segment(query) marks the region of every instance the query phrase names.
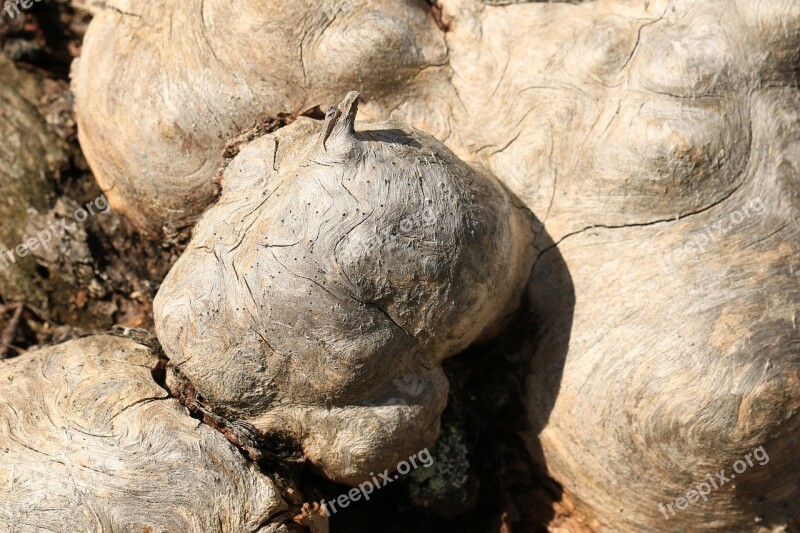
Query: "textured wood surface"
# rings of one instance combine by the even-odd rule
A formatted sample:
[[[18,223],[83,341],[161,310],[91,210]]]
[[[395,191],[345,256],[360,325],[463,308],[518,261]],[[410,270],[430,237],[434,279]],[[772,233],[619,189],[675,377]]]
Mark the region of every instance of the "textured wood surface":
[[[158,358],[147,348],[125,338],[96,335],[0,362],[0,530],[10,532],[55,531],[129,532],[134,531],[273,532],[282,531],[278,514],[286,508],[274,483],[249,462],[220,433],[190,417],[183,406],[154,381],[152,373],[160,366]]]
[[[460,76],[453,79],[467,109],[459,118],[476,117],[493,93],[500,106],[483,113],[495,123],[480,130],[455,126],[457,153],[484,150],[490,168],[546,223],[539,240],[540,255],[528,291],[541,331],[528,386],[529,448],[595,520],[597,529],[609,531],[755,530],[797,526],[798,468],[798,407],[800,403],[797,314],[799,297],[798,188],[800,181],[800,93],[796,90],[800,11],[798,2],[731,3],[728,10],[713,2],[651,2],[649,11],[629,11],[634,4],[599,2],[572,6],[517,5],[494,9],[454,9],[451,63]],[[657,504],[669,504],[724,468],[730,476],[734,463],[763,445],[770,463],[751,467],[701,501],[665,518]],[[457,55],[458,44],[477,41],[478,54]]]
[[[347,88],[358,86],[364,95],[366,116],[406,122],[432,134],[464,161],[497,176],[544,224],[534,243],[540,253],[527,291],[537,319],[537,346],[528,387],[529,449],[602,529],[611,531],[781,528],[795,518],[800,474],[798,464],[798,241],[800,5],[796,0],[746,1],[635,0],[494,5],[476,0],[441,0],[442,17],[388,14],[381,19],[373,9],[395,9],[380,2],[340,2],[332,12],[297,3],[291,9],[252,3],[242,13],[264,46],[241,45],[262,76],[281,76],[288,91],[275,79],[253,84],[236,54],[207,35],[234,26],[233,15],[191,3],[128,15],[109,9],[94,22],[76,80],[83,144],[102,183],[119,187],[116,201],[144,226],[189,219],[213,198],[210,184],[197,188],[218,162],[220,141],[263,114],[275,116],[330,103]],[[656,506],[679,497],[715,470],[727,468],[760,445],[770,454],[770,464],[754,467],[709,497],[666,520]],[[170,42],[191,50],[153,78],[135,78],[150,59],[117,62],[118,52],[136,44],[146,58],[166,50],[167,23],[191,20],[170,34]],[[197,42],[213,51],[221,73],[198,77],[205,63]],[[157,23],[165,26],[148,40],[130,41],[130,35],[147,35]],[[90,94],[113,118],[89,111]],[[154,114],[142,118],[135,101],[147,101]],[[392,39],[399,35],[411,42],[400,45]],[[418,13],[400,1],[404,13]],[[117,82],[130,89],[122,97]]]
[[[355,484],[434,443],[449,389],[439,362],[492,333],[517,306],[532,263],[531,222],[522,206],[516,206],[498,182],[471,169],[430,136],[397,123],[367,123],[353,131],[357,103],[352,92],[326,126],[306,118],[244,146],[224,172],[222,198],[201,220],[187,249],[164,282],[154,304],[157,333],[172,363],[192,384],[210,408],[228,418],[245,420],[266,434],[281,434],[300,444],[307,457],[330,479]]]
[[[247,0],[232,8],[228,0],[152,1],[113,0],[92,22],[75,73],[76,110],[82,147],[102,188],[107,191],[114,209],[123,212],[142,227],[156,232],[164,222],[178,227],[196,219],[213,200],[216,190],[210,178],[219,167],[225,141],[263,115],[296,114],[316,106],[334,104],[351,89],[402,101],[396,93],[424,67],[445,61],[446,53],[439,31],[422,3],[412,0],[282,1]]]

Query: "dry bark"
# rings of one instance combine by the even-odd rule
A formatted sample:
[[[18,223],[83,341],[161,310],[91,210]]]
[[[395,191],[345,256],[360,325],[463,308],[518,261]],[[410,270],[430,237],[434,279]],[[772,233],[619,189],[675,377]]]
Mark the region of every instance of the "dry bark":
[[[216,431],[190,417],[185,408],[154,381],[153,375],[163,364],[149,348],[120,337],[98,336],[76,340],[0,363],[0,519],[0,529],[11,532],[46,531],[146,531],[273,532],[283,531],[281,512],[287,509],[275,484]]]
[[[495,4],[476,0],[441,0],[439,23],[408,2],[342,2],[331,13],[299,2],[290,7],[252,2],[234,14],[222,2],[184,3],[137,10],[130,2],[118,2],[94,21],[75,81],[83,143],[101,182],[117,191],[115,202],[144,228],[188,222],[213,200],[214,190],[206,180],[220,161],[221,142],[261,115],[299,114],[358,84],[367,101],[368,116],[404,121],[436,136],[467,164],[487,167],[544,222],[535,244],[541,253],[527,289],[540,326],[529,384],[529,447],[601,530],[753,529],[791,524],[799,491],[797,313],[799,159],[797,67],[800,53],[800,4],[791,0],[719,2],[678,0]],[[727,468],[762,444],[771,460],[667,521],[656,506],[683,494],[711,471]],[[708,230],[746,209],[750,212],[724,234]],[[659,259],[685,247],[695,251],[665,265]]]
[[[315,0],[297,2],[249,0],[232,8],[227,0],[172,2],[165,0],[145,3],[118,0],[112,2],[92,21],[75,73],[76,107],[81,145],[102,188],[107,191],[113,207],[145,229],[158,232],[164,224],[178,228],[194,221],[215,198],[216,188],[210,178],[220,165],[224,142],[264,113],[297,115],[311,107],[333,103],[351,89],[400,101],[403,94],[413,90],[405,85],[427,66],[444,62],[447,54],[439,32],[422,3],[412,0],[336,0],[322,6]]]
[[[245,145],[224,172],[222,198],[198,223],[192,241],[163,284],[154,304],[157,333],[173,365],[189,380],[208,407],[225,418],[244,420],[266,435],[280,434],[298,443],[310,461],[331,479],[356,485],[435,442],[447,395],[447,383],[439,363],[477,340],[488,338],[517,307],[532,263],[531,222],[496,180],[472,170],[429,135],[396,123],[361,123],[355,132],[356,93],[352,93],[323,124],[306,118]]]
[[[451,64],[460,75],[453,80],[468,110],[457,117],[474,117],[495,90],[496,100],[514,104],[487,114],[498,121],[483,128],[454,127],[465,153],[487,144],[486,163],[546,224],[538,246],[543,250],[529,284],[530,302],[542,327],[528,384],[529,448],[604,531],[756,530],[796,526],[800,451],[797,446],[800,397],[797,314],[798,300],[798,186],[800,175],[800,94],[796,89],[800,12],[797,2],[740,3],[722,11],[715,2],[651,4],[651,12],[632,19],[624,4],[595,3],[574,6],[521,5],[473,11],[453,9]],[[657,505],[669,504],[724,468],[730,476],[733,464],[762,445],[769,455],[769,464],[753,466],[704,500],[665,518]],[[481,54],[458,57],[458,42],[476,42]]]

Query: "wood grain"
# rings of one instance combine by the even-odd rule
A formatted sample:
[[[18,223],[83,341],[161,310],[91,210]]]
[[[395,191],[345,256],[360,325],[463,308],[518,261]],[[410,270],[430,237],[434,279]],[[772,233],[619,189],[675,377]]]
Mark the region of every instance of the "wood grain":
[[[532,263],[532,222],[497,181],[467,166],[431,136],[397,123],[365,123],[354,129],[357,100],[352,92],[326,125],[305,118],[245,145],[224,172],[222,198],[197,224],[192,241],[162,285],[154,304],[157,333],[172,363],[189,380],[211,409],[227,418],[245,420],[266,434],[278,433],[299,444],[310,461],[331,479],[355,485],[435,442],[449,387],[439,363],[477,340],[488,338],[517,307]]]
[[[799,490],[798,435],[798,240],[800,5],[795,0],[747,1],[630,0],[571,3],[509,2],[498,5],[478,0],[440,0],[442,24],[405,6],[402,17],[382,2],[341,2],[332,13],[293,3],[294,11],[248,5],[240,20],[257,20],[258,37],[271,46],[245,46],[250,63],[286,82],[236,74],[249,72],[231,51],[203,31],[237,25],[233,13],[203,12],[195,2],[126,16],[125,9],[105,11],[93,25],[76,79],[84,146],[102,183],[118,186],[117,202],[144,226],[185,219],[212,202],[211,186],[201,182],[217,164],[221,140],[263,114],[294,113],[331,102],[350,87],[362,90],[368,117],[405,122],[438,138],[463,162],[494,175],[542,221],[534,243],[539,255],[528,288],[538,342],[529,380],[527,441],[532,452],[601,530],[753,530],[792,527]],[[667,521],[657,508],[762,444],[772,459]],[[166,35],[183,50],[159,76],[136,77],[149,60],[118,62],[133,35],[145,36],[159,23],[164,27],[148,41],[143,54],[166,53]],[[214,294],[211,313],[240,294],[219,283],[206,285]],[[225,235],[241,232],[241,213],[230,208]],[[209,49],[217,55],[214,70],[198,82]],[[90,94],[112,117],[89,111]],[[186,266],[173,276],[207,279]],[[183,30],[165,31],[172,20],[191,21]],[[199,351],[221,351],[234,343],[210,344]],[[267,397],[274,386],[246,390]],[[112,76],[133,89],[123,96]],[[508,260],[483,250],[488,263]],[[142,121],[136,101],[152,110]],[[256,323],[269,312],[253,306]],[[365,282],[382,279],[374,270],[365,274]],[[201,379],[215,380],[210,364]],[[297,23],[282,31],[284,16]],[[186,330],[187,342],[203,330]],[[260,372],[264,362],[256,360],[250,369]],[[262,146],[267,162],[276,153]],[[288,324],[305,332],[308,323]],[[347,50],[355,63],[341,60]],[[249,398],[236,409],[250,409]],[[365,374],[356,389],[371,381]],[[374,15],[385,10],[388,22]]]
[[[109,336],[88,337],[0,362],[0,530],[11,532],[46,531],[87,531],[120,532],[137,531],[282,532],[279,513],[286,508],[274,483],[249,462],[219,433],[189,416],[185,408],[154,381],[152,373],[161,365],[158,358],[147,348],[127,339]]]

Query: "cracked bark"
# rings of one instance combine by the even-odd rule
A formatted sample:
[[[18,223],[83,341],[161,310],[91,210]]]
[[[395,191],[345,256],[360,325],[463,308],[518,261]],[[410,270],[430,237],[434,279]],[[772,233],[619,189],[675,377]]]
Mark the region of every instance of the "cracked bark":
[[[6,531],[139,531],[280,532],[288,519],[281,514],[290,508],[282,499],[280,489],[253,463],[247,461],[221,434],[191,418],[185,408],[154,381],[152,375],[162,362],[150,349],[129,339],[110,336],[96,336],[73,341],[4,362],[0,390],[0,449],[0,528]]]
[[[329,479],[356,485],[434,442],[447,392],[441,360],[490,335],[517,307],[531,264],[532,223],[495,180],[475,172],[428,135],[398,123],[374,123],[355,131],[356,94],[352,92],[324,124],[304,118],[243,145],[224,171],[220,202],[199,221],[192,242],[163,284],[154,305],[158,334],[171,361],[194,387],[210,411],[229,420],[243,420],[263,434],[279,435],[300,447],[310,462]],[[386,232],[428,209],[437,214],[435,223],[413,225],[401,234]],[[398,378],[422,384],[413,394],[396,388]],[[328,210],[319,205],[319,190],[327,191]],[[479,254],[488,251],[504,261],[488,262]]]
[[[798,51],[800,47],[800,4],[787,0],[759,3],[736,0],[723,10],[713,1],[683,1],[549,3],[440,0],[435,18],[406,2],[347,2],[331,21],[306,2],[283,8],[247,1],[244,16],[259,31],[240,39],[249,59],[235,66],[255,89],[231,100],[232,73],[211,71],[206,84],[191,83],[176,101],[169,87],[201,78],[199,66],[160,62],[158,84],[147,76],[129,77],[155,68],[149,60],[118,67],[124,74],[113,80],[103,78],[139,31],[157,33],[165,12],[192,21],[193,4],[158,5],[147,17],[153,31],[102,15],[94,22],[75,81],[85,149],[101,182],[119,184],[116,204],[144,227],[191,219],[214,200],[209,186],[196,187],[217,164],[222,140],[266,110],[272,116],[329,104],[351,87],[362,90],[368,117],[406,122],[439,138],[463,161],[492,173],[535,214],[544,213],[546,223],[534,244],[539,253],[527,292],[538,323],[527,401],[529,416],[526,438],[531,451],[574,500],[593,528],[618,531],[779,528],[795,524],[798,480],[798,362],[797,358],[798,244]],[[761,443],[770,454],[770,464],[747,471],[747,477],[665,522],[656,504],[684,494],[706,471],[729,467]],[[223,2],[206,1],[222,14],[214,18],[209,39],[225,41],[234,22]],[[151,111],[150,121],[142,121],[131,92],[118,87],[135,86]],[[159,156],[148,169],[128,146],[151,146]],[[339,193],[319,185],[311,201],[315,208]],[[295,53],[310,32],[325,36],[304,49],[301,62]],[[259,71],[281,71],[286,80],[264,82]],[[89,108],[93,97],[112,113],[103,117]],[[742,219],[722,233],[715,226],[738,215]],[[283,155],[259,145],[260,152],[272,155],[281,170]],[[250,389],[242,388],[240,410],[248,410]],[[280,330],[305,330],[309,323],[293,322]],[[180,160],[179,179],[163,180]],[[199,29],[188,25],[181,35],[190,41]],[[158,54],[163,42],[157,41],[141,55]],[[366,337],[374,323],[370,317],[358,332]],[[127,176],[135,176],[142,190],[134,190]],[[239,49],[230,52],[233,63],[241,59]],[[300,131],[303,120],[282,134]]]

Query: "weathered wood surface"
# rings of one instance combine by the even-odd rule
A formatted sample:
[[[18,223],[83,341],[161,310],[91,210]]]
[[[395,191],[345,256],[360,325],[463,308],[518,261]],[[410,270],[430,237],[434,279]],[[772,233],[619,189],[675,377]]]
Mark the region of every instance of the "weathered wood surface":
[[[528,292],[546,332],[538,347],[528,385],[529,443],[532,450],[541,450],[550,473],[592,510],[600,529],[621,531],[752,530],[796,524],[800,458],[798,325],[800,233],[797,223],[800,143],[798,124],[800,99],[794,89],[771,89],[752,98],[754,152],[737,191],[716,206],[678,219],[632,227],[587,229],[568,237],[538,260]],[[770,463],[754,465],[708,497],[665,519],[657,504],[669,504],[724,468],[729,477],[734,464],[763,445]],[[708,231],[721,221],[728,230],[709,239]]]
[[[210,178],[219,166],[225,141],[263,115],[298,114],[314,106],[334,104],[350,89],[402,100],[395,92],[427,65],[445,62],[446,51],[439,32],[420,1],[408,0],[383,0],[331,1],[330,5],[313,0],[295,2],[252,0],[232,6],[227,0],[142,2],[115,0],[92,21],[75,73],[76,108],[82,147],[102,188],[107,191],[114,209],[125,213],[141,227],[157,232],[165,222],[178,227],[196,219],[213,200],[217,191]]]
[[[293,113],[331,102],[346,89],[361,87],[369,116],[404,121],[433,134],[469,164],[486,166],[544,222],[535,245],[541,252],[527,291],[541,328],[529,386],[529,448],[603,530],[756,529],[790,524],[798,495],[798,280],[798,68],[800,49],[800,4],[792,0],[718,2],[673,0],[493,5],[475,0],[441,0],[443,33],[421,8],[366,0],[335,3],[333,12],[297,2],[290,8],[254,2],[240,12],[252,35],[229,39],[240,15],[216,2],[158,5],[144,12],[128,1],[102,13],[93,25],[75,82],[83,131],[82,142],[102,183],[119,187],[116,202],[144,227],[189,220],[213,199],[213,187],[205,181],[219,162],[222,140],[260,116]],[[767,465],[752,467],[738,479],[666,521],[657,506],[678,497],[715,470],[726,468],[762,444],[771,458]],[[118,62],[119,53],[136,47],[144,59]],[[169,53],[169,64],[155,75],[141,75]],[[95,99],[103,113],[88,110]],[[140,101],[151,111],[143,119]]]
[[[800,169],[800,93],[797,89],[800,36],[800,6],[797,2],[733,3],[726,10],[713,2],[650,2],[650,11],[632,11],[640,3],[586,3],[579,6],[519,5],[493,9],[452,9],[451,64],[459,76],[452,79],[467,109],[455,123],[457,153],[483,150],[489,167],[546,223],[538,247],[542,249],[528,291],[542,331],[528,384],[529,446],[551,473],[596,521],[595,528],[610,531],[754,530],[795,525],[798,515],[800,371],[798,321],[800,254],[798,224]],[[677,510],[672,502],[724,468],[730,476],[734,464],[763,445],[770,463],[754,465],[698,503]],[[467,127],[487,101],[483,130]],[[459,43],[473,43],[478,53],[458,55]],[[666,519],[658,505],[673,504]]]
[[[354,485],[434,443],[449,389],[440,362],[490,334],[518,307],[532,262],[532,222],[497,181],[468,167],[431,136],[396,123],[368,123],[353,131],[357,105],[353,92],[324,125],[306,118],[244,146],[224,172],[222,198],[198,223],[192,241],[162,285],[154,305],[157,333],[172,363],[191,383],[210,409],[227,418],[248,421],[264,434],[280,434],[298,443],[310,460],[329,478]]]
[[[286,508],[275,484],[218,432],[190,417],[184,407],[153,380],[153,372],[161,366],[158,358],[147,348],[128,339],[97,335],[31,353],[0,363],[0,530],[10,532],[49,531],[127,532],[132,531],[283,532],[279,513]]]

